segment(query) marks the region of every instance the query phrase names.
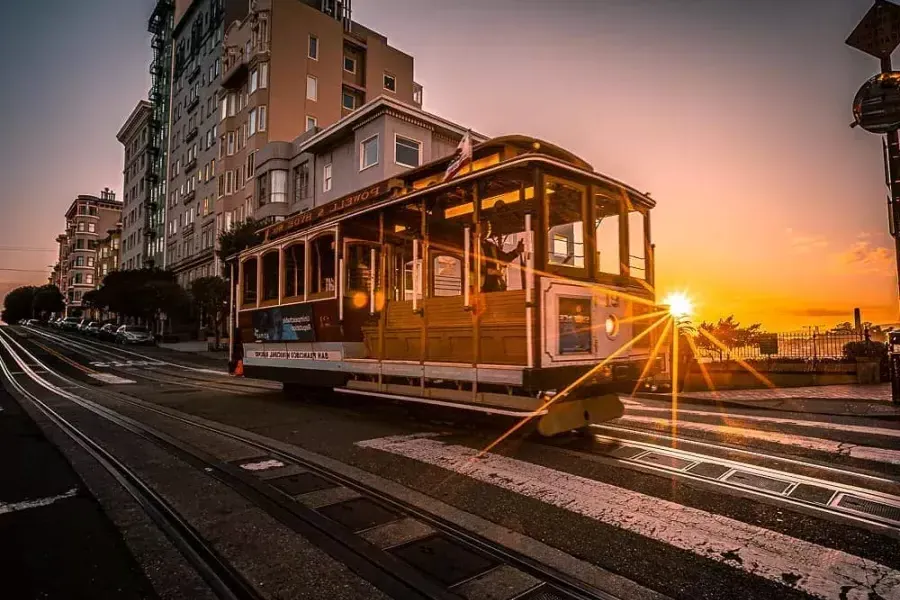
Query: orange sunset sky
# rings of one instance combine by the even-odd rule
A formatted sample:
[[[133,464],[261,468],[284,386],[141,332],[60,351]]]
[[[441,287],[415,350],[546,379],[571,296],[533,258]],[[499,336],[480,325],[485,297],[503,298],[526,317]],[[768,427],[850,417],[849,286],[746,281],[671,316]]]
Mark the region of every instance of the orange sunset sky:
[[[864,319],[882,324],[899,320],[893,242],[888,234],[880,137],[850,127],[850,103],[858,87],[878,69],[876,60],[844,45],[844,40],[871,4],[871,0],[683,0],[557,0],[551,3],[526,0],[357,0],[353,17],[387,36],[392,44],[416,57],[416,79],[425,86],[425,109],[492,136],[519,132],[557,143],[590,161],[596,169],[652,194],[659,204],[653,216],[659,291],[685,290],[696,300],[699,320],[734,314],[741,322],[761,322],[769,330],[790,330],[851,320],[853,307],[861,307]],[[0,44],[17,59],[0,65],[4,82],[20,82],[19,91],[2,97],[2,132],[9,154],[0,165],[4,185],[0,200],[0,295],[14,285],[47,281],[40,272],[55,261],[54,238],[64,228],[63,213],[77,193],[98,193],[105,185],[121,192],[122,151],[114,135],[148,87],[149,38],[144,29],[153,1],[96,0],[87,4],[54,0],[10,9],[22,13],[1,23]]]

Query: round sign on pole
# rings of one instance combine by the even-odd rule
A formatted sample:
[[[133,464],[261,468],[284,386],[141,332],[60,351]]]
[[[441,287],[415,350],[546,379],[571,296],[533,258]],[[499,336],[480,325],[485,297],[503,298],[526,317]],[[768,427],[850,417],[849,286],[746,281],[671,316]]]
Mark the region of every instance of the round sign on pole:
[[[870,133],[883,134],[900,129],[900,72],[892,71],[877,74],[864,83],[857,93],[853,101],[852,109],[854,120],[853,126],[859,126]]]

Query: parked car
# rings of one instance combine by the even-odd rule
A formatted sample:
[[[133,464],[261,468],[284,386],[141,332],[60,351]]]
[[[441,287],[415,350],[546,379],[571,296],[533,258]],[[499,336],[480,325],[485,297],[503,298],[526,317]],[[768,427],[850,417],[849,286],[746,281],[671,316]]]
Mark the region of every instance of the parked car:
[[[83,332],[85,327],[91,323],[91,319],[83,319],[78,323],[77,327],[77,331],[82,332]]]
[[[68,317],[59,322],[59,328],[66,331],[76,331],[81,321],[81,319],[77,317]]]
[[[95,321],[91,321],[81,329],[82,333],[93,336],[97,336],[101,327],[100,323]]]
[[[155,339],[152,333],[146,327],[131,325],[122,325],[117,331],[115,341],[120,344],[136,344],[151,345],[155,344]]]
[[[119,326],[114,323],[108,323],[101,326],[97,334],[98,338],[102,340],[109,341],[116,341],[116,333]]]

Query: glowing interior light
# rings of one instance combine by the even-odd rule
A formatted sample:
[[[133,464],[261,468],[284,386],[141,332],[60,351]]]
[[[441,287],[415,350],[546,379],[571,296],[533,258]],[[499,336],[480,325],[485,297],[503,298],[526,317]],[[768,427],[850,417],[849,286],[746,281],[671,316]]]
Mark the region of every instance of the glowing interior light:
[[[686,317],[693,314],[693,303],[689,297],[683,292],[672,292],[665,298],[663,303],[669,307],[669,311],[671,315],[677,318]]]
[[[605,326],[605,331],[607,336],[611,339],[615,338],[618,333],[619,327],[618,321],[614,315],[610,315],[606,317]]]

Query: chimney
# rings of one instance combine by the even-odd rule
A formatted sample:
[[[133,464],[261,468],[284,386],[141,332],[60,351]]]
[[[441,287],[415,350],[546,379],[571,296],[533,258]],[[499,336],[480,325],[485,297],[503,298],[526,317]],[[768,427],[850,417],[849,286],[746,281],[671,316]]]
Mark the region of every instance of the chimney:
[[[860,308],[854,308],[854,322],[856,332],[861,332],[862,330],[861,312]]]

